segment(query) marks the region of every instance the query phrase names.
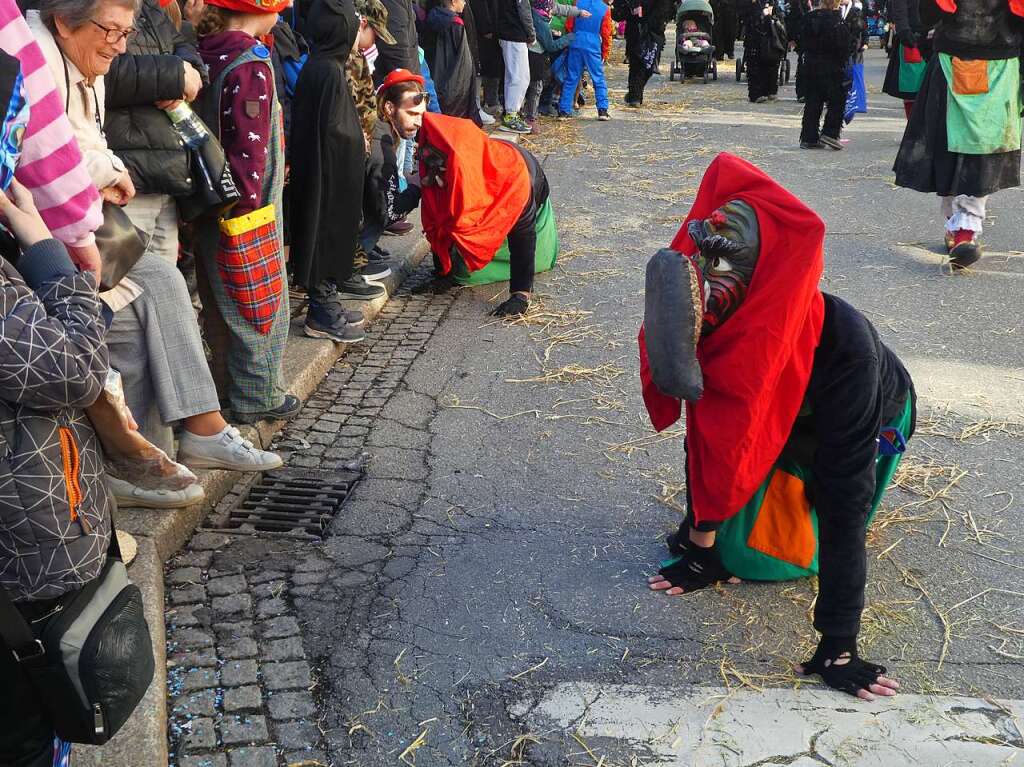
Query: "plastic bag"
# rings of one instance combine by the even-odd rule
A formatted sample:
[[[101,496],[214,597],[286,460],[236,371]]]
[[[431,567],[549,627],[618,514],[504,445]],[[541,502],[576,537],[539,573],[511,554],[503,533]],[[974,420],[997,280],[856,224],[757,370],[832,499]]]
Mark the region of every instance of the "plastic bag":
[[[104,389],[97,401],[85,410],[103,446],[106,472],[112,476],[147,490],[160,490],[179,491],[199,482],[197,476],[186,467],[170,459],[165,452],[155,446],[138,433],[135,421],[126,403],[120,374],[112,369],[108,374]]]

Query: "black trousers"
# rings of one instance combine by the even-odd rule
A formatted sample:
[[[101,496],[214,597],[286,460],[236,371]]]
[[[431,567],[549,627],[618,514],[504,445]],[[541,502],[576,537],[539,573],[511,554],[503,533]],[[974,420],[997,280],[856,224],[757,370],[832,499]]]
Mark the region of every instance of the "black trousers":
[[[822,135],[838,140],[842,127],[847,95],[849,85],[842,70],[809,72],[805,73],[804,91],[805,99],[800,142],[816,143]],[[824,125],[820,128],[823,109],[825,112]]]
[[[715,21],[713,29],[713,43],[715,47],[715,56],[720,62],[725,55],[734,58],[738,21],[737,14],[731,0],[728,0],[728,7],[715,9]]]
[[[15,660],[7,645],[0,638],[0,767],[51,767],[53,759],[53,747],[54,735],[53,727],[36,691],[25,672]],[[20,604],[16,605],[30,622],[48,614],[58,600],[49,600],[44,602]],[[45,624],[44,620],[32,625],[37,637]]]
[[[748,98],[752,102],[759,98],[778,94],[778,76],[780,59],[768,59],[758,58],[747,61],[748,91]]]
[[[652,75],[652,73],[638,56],[629,55],[629,62],[628,85],[626,97],[627,102],[643,103],[644,90],[647,83]]]

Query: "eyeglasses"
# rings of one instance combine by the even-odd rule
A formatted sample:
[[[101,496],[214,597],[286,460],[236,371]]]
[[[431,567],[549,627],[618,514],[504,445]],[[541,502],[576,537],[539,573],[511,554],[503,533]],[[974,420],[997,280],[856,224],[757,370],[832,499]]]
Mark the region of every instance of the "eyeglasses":
[[[430,100],[430,94],[426,92],[419,92],[414,94],[408,95],[401,102],[400,108],[407,109],[425,104],[429,106]]]
[[[105,42],[111,45],[115,45],[135,34],[136,28],[130,28],[127,30],[107,27],[94,20],[90,19],[90,22],[105,32]]]

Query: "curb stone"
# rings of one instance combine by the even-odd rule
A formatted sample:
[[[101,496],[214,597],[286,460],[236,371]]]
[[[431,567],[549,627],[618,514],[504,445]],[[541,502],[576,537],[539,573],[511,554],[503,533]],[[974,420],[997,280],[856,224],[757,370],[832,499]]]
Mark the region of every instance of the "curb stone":
[[[165,767],[168,763],[165,617],[163,565],[180,550],[214,507],[234,486],[242,475],[236,472],[215,470],[197,472],[205,492],[204,501],[187,508],[167,511],[130,508],[119,508],[116,513],[117,526],[135,536],[139,543],[139,552],[128,573],[142,592],[153,645],[155,664],[154,680],[141,703],[119,734],[103,747],[74,746],[73,755],[75,767]],[[314,339],[303,336],[301,320],[293,319],[284,364],[287,391],[306,401],[347,348],[325,339]],[[346,302],[350,307],[364,312],[368,323],[374,319],[408,275],[412,273],[429,252],[429,247],[422,237],[387,238],[384,243],[391,250],[397,265],[392,275],[381,282],[388,290],[387,296],[372,301]],[[263,448],[269,446],[274,437],[285,425],[284,421],[265,422],[239,428],[244,436]],[[254,749],[240,749],[233,753],[232,764],[240,764],[245,755],[239,752]],[[410,216],[410,221],[418,225],[418,217]]]

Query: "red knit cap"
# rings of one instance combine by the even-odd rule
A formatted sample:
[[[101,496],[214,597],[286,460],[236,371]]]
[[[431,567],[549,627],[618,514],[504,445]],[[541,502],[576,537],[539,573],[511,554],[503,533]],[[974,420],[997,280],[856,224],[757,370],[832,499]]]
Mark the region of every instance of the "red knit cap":
[[[425,85],[425,79],[420,75],[403,68],[399,68],[390,72],[385,78],[377,90],[378,94],[389,88],[398,84],[406,82],[417,82],[422,89]],[[216,0],[216,2],[222,2],[225,0]]]
[[[287,9],[291,4],[291,0],[207,0],[207,4],[228,10],[243,13],[266,14],[277,14]]]

